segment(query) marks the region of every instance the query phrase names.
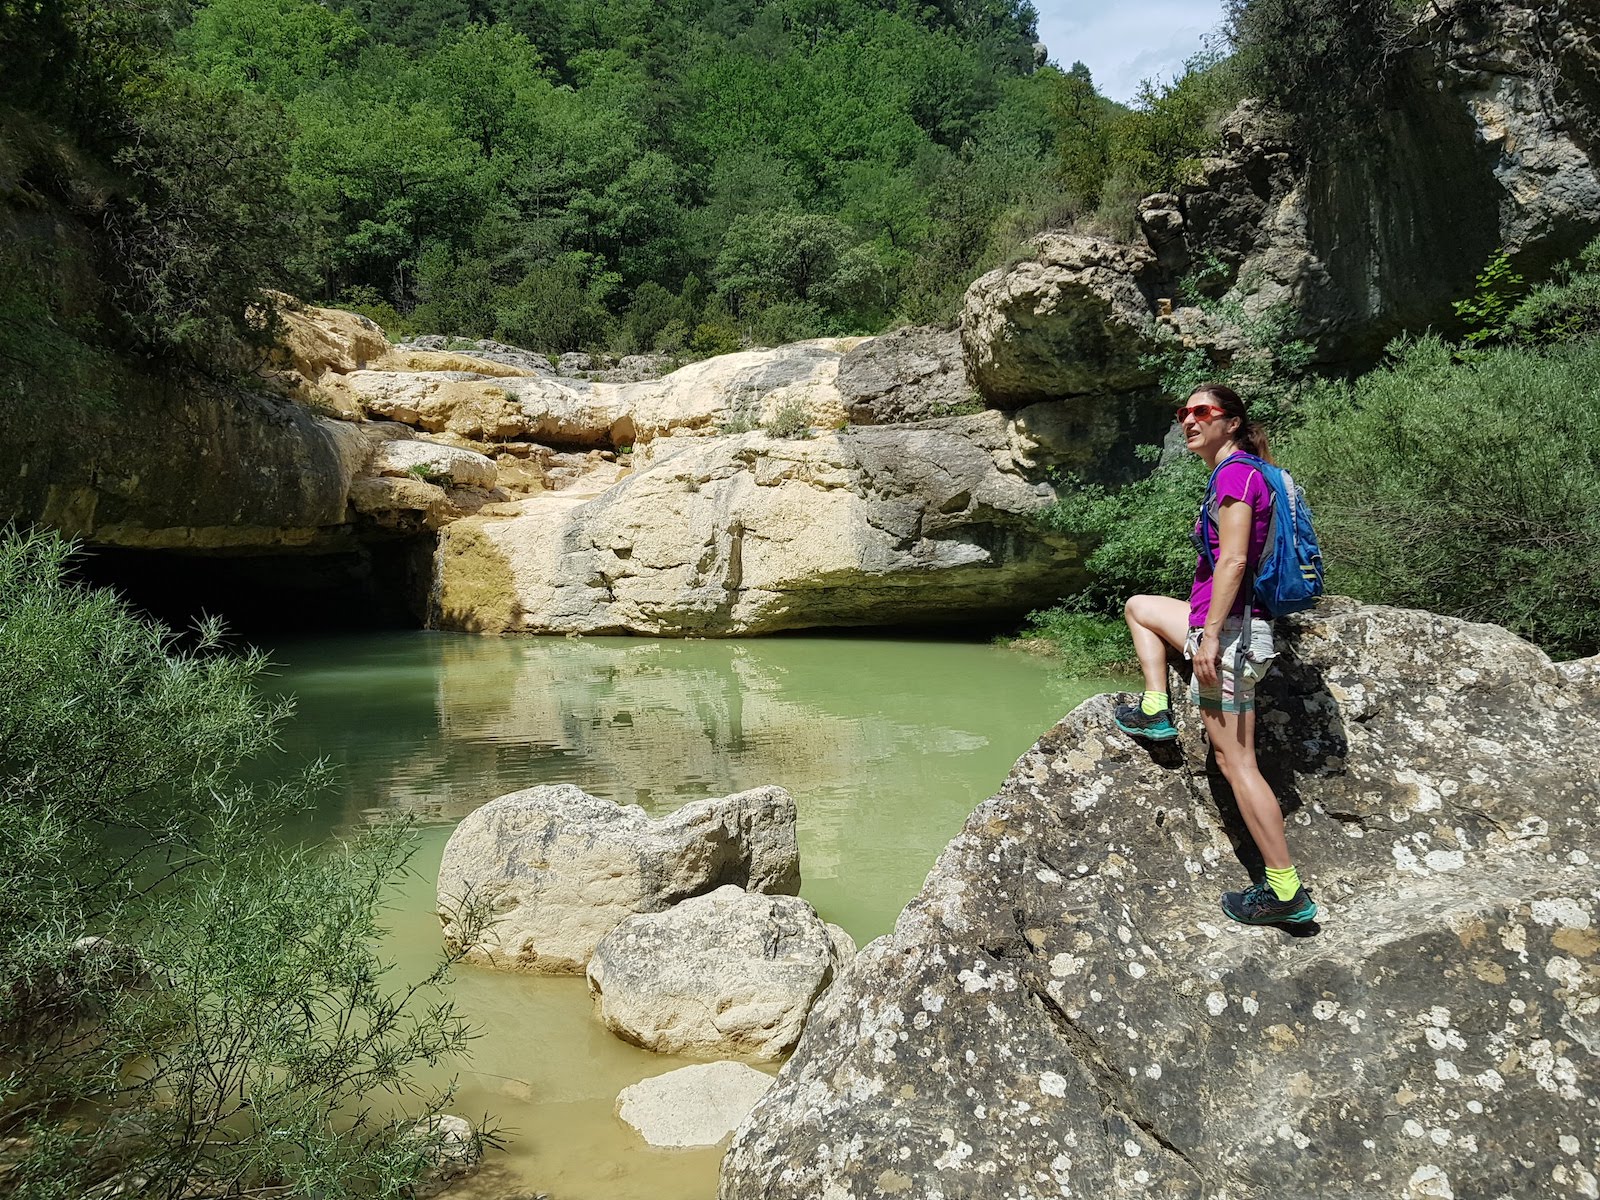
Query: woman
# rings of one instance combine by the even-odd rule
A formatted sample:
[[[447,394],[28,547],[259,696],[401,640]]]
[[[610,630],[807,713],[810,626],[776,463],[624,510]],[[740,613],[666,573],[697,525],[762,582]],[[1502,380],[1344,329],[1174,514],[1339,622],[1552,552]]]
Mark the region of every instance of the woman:
[[[1114,720],[1122,731],[1157,742],[1177,738],[1166,690],[1168,649],[1181,650],[1192,662],[1191,699],[1198,704],[1217,765],[1232,788],[1244,820],[1264,860],[1267,878],[1241,892],[1224,893],[1221,906],[1228,917],[1247,924],[1298,923],[1312,920],[1318,911],[1290,858],[1282,813],[1275,794],[1258,769],[1255,750],[1255,688],[1276,655],[1267,614],[1247,595],[1269,533],[1272,493],[1257,464],[1243,454],[1270,462],[1264,429],[1249,420],[1243,401],[1227,386],[1207,383],[1196,389],[1176,415],[1187,447],[1212,467],[1210,554],[1200,553],[1188,603],[1169,597],[1137,595],[1124,606],[1146,687],[1140,702],[1118,706]],[[1200,548],[1205,523],[1197,522],[1194,539]]]

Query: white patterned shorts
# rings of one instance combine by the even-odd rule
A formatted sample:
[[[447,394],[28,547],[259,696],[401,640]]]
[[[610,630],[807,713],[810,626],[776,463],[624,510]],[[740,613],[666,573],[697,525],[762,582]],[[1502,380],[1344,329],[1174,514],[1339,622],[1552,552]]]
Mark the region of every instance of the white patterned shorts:
[[[1218,686],[1202,689],[1197,677],[1191,675],[1189,699],[1203,709],[1228,713],[1253,711],[1255,705],[1255,690],[1261,679],[1265,677],[1277,653],[1270,622],[1253,618],[1248,622],[1248,632],[1243,618],[1235,617],[1228,620],[1223,627]],[[1191,627],[1184,648],[1185,657],[1192,660],[1203,637],[1203,629]]]

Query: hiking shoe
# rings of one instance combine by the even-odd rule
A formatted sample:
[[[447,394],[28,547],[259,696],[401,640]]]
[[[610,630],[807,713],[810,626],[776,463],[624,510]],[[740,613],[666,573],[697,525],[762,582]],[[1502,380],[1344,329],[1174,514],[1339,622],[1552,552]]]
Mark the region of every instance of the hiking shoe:
[[[1293,924],[1309,922],[1316,917],[1318,909],[1307,889],[1302,885],[1288,901],[1279,900],[1268,884],[1261,881],[1240,892],[1226,892],[1221,898],[1221,907],[1226,916],[1237,922],[1253,925],[1288,923]]]
[[[1179,733],[1172,721],[1170,708],[1164,708],[1154,715],[1145,714],[1138,700],[1117,706],[1114,711],[1114,722],[1120,730],[1132,736],[1152,741],[1169,741],[1177,738]]]

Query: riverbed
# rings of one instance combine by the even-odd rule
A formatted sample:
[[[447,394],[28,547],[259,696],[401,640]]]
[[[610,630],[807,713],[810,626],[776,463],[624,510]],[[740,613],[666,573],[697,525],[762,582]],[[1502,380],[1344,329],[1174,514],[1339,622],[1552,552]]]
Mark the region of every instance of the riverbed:
[[[300,835],[342,835],[400,812],[418,819],[421,842],[391,913],[386,954],[397,964],[396,980],[421,974],[440,950],[433,884],[443,845],[460,817],[499,794],[539,784],[568,783],[659,816],[692,799],[777,783],[795,795],[804,897],[862,943],[888,931],[945,844],[1039,734],[1084,698],[1117,684],[1068,678],[1042,658],[977,643],[859,637],[789,637],[754,640],[488,639],[430,632],[278,641],[271,646],[277,686],[297,699],[280,766],[326,756],[341,780]],[[452,1195],[498,1199],[547,1192],[555,1200],[711,1200],[721,1151],[665,1152],[650,1149],[612,1113],[621,1088],[688,1062],[629,1047],[596,1023],[582,979],[530,977],[459,966],[452,987],[458,1006],[480,1032],[469,1062],[453,1067],[459,1085],[451,1110],[473,1118],[492,1113],[509,1143],[477,1180]]]

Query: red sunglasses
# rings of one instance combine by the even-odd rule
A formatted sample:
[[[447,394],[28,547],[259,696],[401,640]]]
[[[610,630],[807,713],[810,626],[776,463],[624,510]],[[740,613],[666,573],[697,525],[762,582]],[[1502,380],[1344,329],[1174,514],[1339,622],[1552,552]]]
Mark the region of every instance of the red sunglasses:
[[[1197,421],[1208,421],[1226,415],[1222,408],[1208,404],[1191,405],[1175,409],[1175,421],[1181,425],[1189,416],[1193,416]]]

